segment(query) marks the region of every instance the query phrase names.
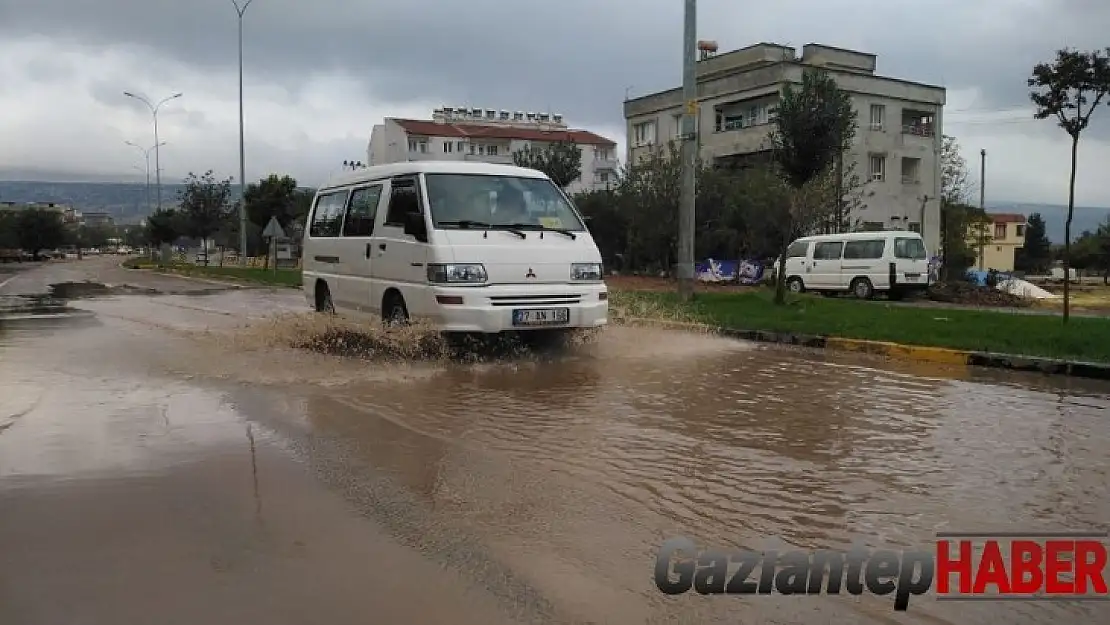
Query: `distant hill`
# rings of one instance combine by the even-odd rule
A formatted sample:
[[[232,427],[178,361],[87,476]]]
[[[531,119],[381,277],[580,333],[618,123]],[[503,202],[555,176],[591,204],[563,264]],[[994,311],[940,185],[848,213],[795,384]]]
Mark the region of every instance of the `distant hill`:
[[[110,213],[118,224],[135,223],[151,213],[156,206],[156,187],[151,184],[150,207],[146,205],[146,183],[95,182],[0,181],[0,201],[29,202],[51,202],[69,205],[83,211],[97,211]],[[162,183],[163,207],[176,206],[178,192],[184,185]],[[234,189],[233,194],[238,200],[238,190]]]

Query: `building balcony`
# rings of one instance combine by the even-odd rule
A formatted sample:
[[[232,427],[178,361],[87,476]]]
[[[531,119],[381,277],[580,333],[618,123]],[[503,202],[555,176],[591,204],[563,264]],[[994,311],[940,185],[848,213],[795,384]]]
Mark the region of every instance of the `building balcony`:
[[[442,156],[434,152],[428,151],[429,152],[410,151],[408,154],[408,161],[428,161],[441,160]]]
[[[593,161],[595,171],[607,170],[614,171],[619,168],[619,162],[614,158],[598,158]]]

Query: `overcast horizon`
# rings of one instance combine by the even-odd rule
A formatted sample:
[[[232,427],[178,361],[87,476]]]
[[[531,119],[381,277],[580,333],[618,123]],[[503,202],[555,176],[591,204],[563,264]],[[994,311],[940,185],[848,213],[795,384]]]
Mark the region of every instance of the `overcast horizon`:
[[[555,10],[547,3],[472,0],[456,11],[426,0],[371,7],[334,1],[253,0],[243,21],[247,178],[250,182],[273,172],[294,175],[303,186],[315,186],[339,169],[343,160],[364,160],[372,126],[386,117],[430,118],[431,110],[442,105],[560,112],[571,126],[612,138],[624,149],[623,99],[679,86],[683,3],[676,0],[612,0],[604,4],[565,0]],[[43,171],[103,180],[142,181],[142,152],[125,144],[154,145],[150,111],[123,91],[146,94],[155,101],[179,91],[184,95],[163,105],[159,117],[163,182],[177,182],[189,171],[214,170],[219,177],[238,176],[238,93],[236,15],[229,0],[0,0],[0,112],[0,170]],[[987,201],[1066,204],[1070,148],[1068,136],[1050,120],[1033,120],[1026,81],[1035,62],[1051,60],[1057,47],[1106,48],[1110,3],[1093,0],[984,0],[976,4],[939,0],[926,12],[889,2],[784,0],[774,5],[744,6],[725,0],[699,2],[699,38],[716,40],[723,52],[764,41],[800,46],[813,42],[875,53],[880,75],[945,86],[948,90],[943,131],[958,138],[976,182],[980,149],[987,149]],[[1081,140],[1076,205],[1110,207],[1110,188],[1099,173],[1110,168],[1110,107],[1102,106]]]

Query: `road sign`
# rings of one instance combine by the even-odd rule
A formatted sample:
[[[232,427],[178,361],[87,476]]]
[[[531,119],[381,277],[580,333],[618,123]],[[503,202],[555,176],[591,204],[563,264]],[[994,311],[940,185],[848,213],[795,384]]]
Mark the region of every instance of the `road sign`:
[[[285,238],[285,233],[276,217],[271,217],[271,219],[261,235],[265,238],[271,239],[276,238]]]
[[[686,113],[690,115],[696,115],[698,107],[696,100],[691,100],[686,102]]]

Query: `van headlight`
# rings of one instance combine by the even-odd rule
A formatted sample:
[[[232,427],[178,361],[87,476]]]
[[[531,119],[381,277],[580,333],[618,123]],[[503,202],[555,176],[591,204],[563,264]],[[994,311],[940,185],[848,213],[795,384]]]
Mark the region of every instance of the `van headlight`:
[[[487,272],[482,264],[428,264],[427,269],[427,278],[429,282],[442,284],[449,283],[459,283],[470,284],[483,283],[487,281]]]
[[[598,281],[602,280],[602,267],[600,263],[574,263],[571,267],[571,279],[577,281]]]

